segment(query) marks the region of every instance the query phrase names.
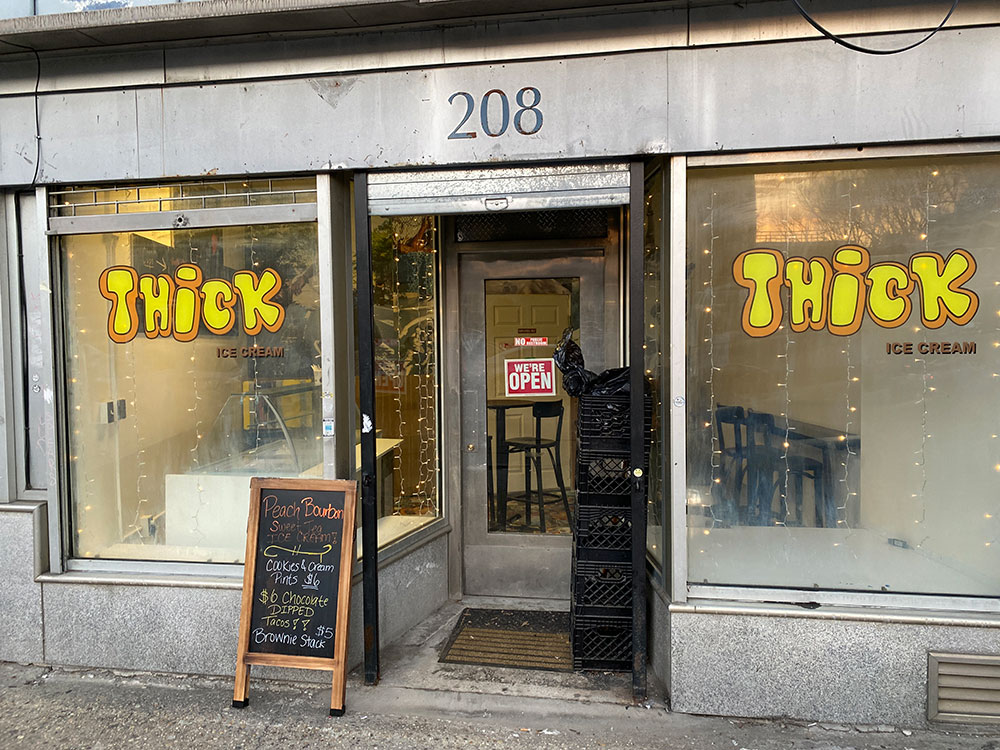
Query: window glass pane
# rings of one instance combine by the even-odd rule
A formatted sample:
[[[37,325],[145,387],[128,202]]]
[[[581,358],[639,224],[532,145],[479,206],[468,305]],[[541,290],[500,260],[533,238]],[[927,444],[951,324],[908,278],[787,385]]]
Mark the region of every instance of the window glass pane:
[[[244,552],[250,476],[322,476],[320,389],[320,325],[316,227],[313,223],[173,231],[128,232],[62,237],[61,249],[74,554],[85,557],[241,562]]]
[[[486,377],[487,435],[487,479],[482,495],[487,505],[487,531],[496,533],[571,535],[576,492],[575,461],[577,442],[578,402],[567,393],[551,357],[567,329],[577,341],[580,337],[580,277],[535,277],[518,279],[489,279],[485,281],[485,348],[483,364]]]
[[[379,546],[383,546],[428,523],[439,515],[438,468],[437,366],[437,225],[433,216],[371,218],[375,332],[376,450],[378,465]],[[356,456],[360,467],[360,441]]]
[[[688,279],[688,516],[690,581],[704,583],[994,596],[1000,594],[1000,442],[997,422],[1000,276],[996,213],[1000,202],[1000,158],[980,156],[689,171]]]
[[[664,506],[666,476],[661,462],[663,433],[665,427],[660,421],[662,390],[667,373],[662,372],[661,342],[666,321],[664,311],[666,307],[662,283],[662,252],[665,228],[663,218],[663,171],[658,171],[646,181],[644,227],[644,315],[645,325],[643,342],[645,374],[650,386],[649,392],[653,400],[653,437],[648,478],[647,553],[657,567],[663,569],[663,535],[666,510]]]

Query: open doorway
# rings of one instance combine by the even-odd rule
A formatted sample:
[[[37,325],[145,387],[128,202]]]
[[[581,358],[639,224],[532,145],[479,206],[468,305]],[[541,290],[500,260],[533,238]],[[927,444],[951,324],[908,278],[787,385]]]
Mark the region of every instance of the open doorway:
[[[445,263],[455,266],[458,290],[445,290],[446,298],[457,300],[459,328],[445,346],[460,353],[460,390],[458,431],[446,431],[445,440],[457,441],[461,457],[460,502],[452,505],[461,515],[463,591],[464,595],[511,596],[567,600],[570,594],[572,522],[575,505],[576,402],[563,390],[561,377],[551,360],[555,348],[565,331],[581,346],[589,369],[599,370],[621,364],[620,259],[620,209],[585,209],[508,214],[489,231],[466,232],[466,225],[488,223],[492,216],[467,215],[446,223]],[[519,226],[517,238],[508,237],[511,224]]]

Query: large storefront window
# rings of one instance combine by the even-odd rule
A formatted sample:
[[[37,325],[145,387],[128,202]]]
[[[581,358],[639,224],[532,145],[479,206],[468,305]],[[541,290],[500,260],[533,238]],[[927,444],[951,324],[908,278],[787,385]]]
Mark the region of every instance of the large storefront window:
[[[250,476],[323,477],[320,368],[320,314],[315,223],[248,225],[162,231],[123,231],[61,237],[59,248],[64,338],[73,555],[85,558],[242,562],[244,552]],[[267,182],[257,192],[252,184],[186,187],[93,191],[74,207],[78,192],[56,195],[54,209],[62,215],[146,212],[179,208],[316,201],[312,181],[300,180],[280,186]]]
[[[1000,158],[979,156],[768,167],[699,169],[688,172],[687,378],[688,536],[690,582],[697,583],[988,596],[1000,596],[1000,428],[996,407],[1000,389],[1000,233]]]
[[[437,342],[437,226],[433,216],[371,218],[375,335],[376,454],[379,483],[377,490],[379,546],[387,545],[439,516],[438,473]]]

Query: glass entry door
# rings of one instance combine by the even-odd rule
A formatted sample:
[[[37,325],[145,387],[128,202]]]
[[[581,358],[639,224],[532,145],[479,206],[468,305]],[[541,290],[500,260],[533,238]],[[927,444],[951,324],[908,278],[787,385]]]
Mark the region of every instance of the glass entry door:
[[[554,350],[565,332],[581,345],[588,369],[598,372],[618,362],[617,283],[608,284],[609,262],[602,253],[571,257],[491,260],[462,258],[459,265],[461,294],[462,476],[463,559],[466,594],[568,598],[571,567],[572,518],[575,506],[576,402],[564,392],[561,374],[552,360]]]

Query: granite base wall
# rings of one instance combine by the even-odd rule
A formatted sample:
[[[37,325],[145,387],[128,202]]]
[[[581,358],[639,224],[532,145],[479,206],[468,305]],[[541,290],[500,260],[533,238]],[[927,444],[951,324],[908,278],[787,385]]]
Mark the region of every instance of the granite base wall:
[[[36,529],[45,529],[45,507],[38,504],[10,503],[0,505],[0,609],[3,624],[0,628],[0,660],[24,663],[42,663],[45,659],[42,631],[42,601],[41,586],[33,580],[41,572],[35,551]]]
[[[109,583],[66,580],[37,582],[36,577],[44,571],[36,549],[43,544],[45,525],[44,505],[0,504],[0,608],[4,623],[0,636],[0,661],[211,675],[233,675],[235,666],[241,595],[240,587],[185,586]],[[397,639],[447,602],[447,535],[443,535],[382,566],[379,573],[380,641],[384,645]],[[360,580],[352,585],[347,666],[352,669],[363,661],[362,595]],[[328,681],[328,673],[300,670],[255,668],[255,674],[268,677]]]
[[[928,651],[1000,655],[1000,628],[931,624],[853,621],[840,619],[683,612],[670,612],[671,656],[670,696],[672,709],[680,712],[741,717],[787,717],[804,720],[859,724],[888,724],[903,727],[926,727]]]

